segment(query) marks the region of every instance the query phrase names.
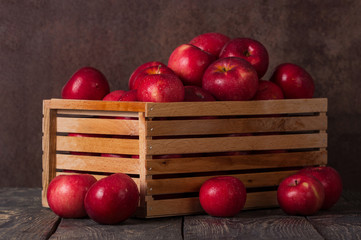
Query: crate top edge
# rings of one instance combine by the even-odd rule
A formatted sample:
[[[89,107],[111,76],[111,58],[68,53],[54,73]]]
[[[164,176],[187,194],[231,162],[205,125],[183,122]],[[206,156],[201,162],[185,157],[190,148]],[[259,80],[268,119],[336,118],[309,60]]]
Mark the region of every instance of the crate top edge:
[[[52,109],[106,111],[142,112],[144,112],[146,117],[186,116],[213,116],[249,114],[253,114],[257,115],[262,114],[302,113],[315,112],[327,112],[328,106],[328,98],[294,99],[269,100],[247,101],[221,101],[199,102],[172,102],[164,103],[142,102],[126,102],[112,101],[90,100],[76,100],[51,98],[43,101],[44,106]]]

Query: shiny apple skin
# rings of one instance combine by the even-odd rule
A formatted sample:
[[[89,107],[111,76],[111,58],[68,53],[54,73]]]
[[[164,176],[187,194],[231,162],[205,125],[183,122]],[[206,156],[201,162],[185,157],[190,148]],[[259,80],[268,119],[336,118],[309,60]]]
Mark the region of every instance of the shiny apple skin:
[[[64,86],[62,90],[62,99],[73,99],[94,100],[102,100],[110,91],[108,82],[103,73],[96,69],[92,67],[83,67],[75,72],[72,76]]]
[[[197,36],[192,39],[189,43],[201,49],[206,52],[218,57],[221,51],[226,43],[231,40],[229,37],[223,34],[215,32],[211,32],[207,33],[204,33]]]
[[[325,198],[325,194],[324,189],[321,183],[316,178],[302,174],[294,174],[284,179],[280,184],[277,191],[277,198],[279,205],[284,212],[290,215],[302,215],[306,216],[315,214],[321,209],[323,202]]]
[[[100,224],[117,224],[126,220],[134,214],[138,205],[139,199],[139,191],[135,182],[128,175],[121,173],[117,173],[101,179],[91,187],[85,197],[84,203],[86,211],[89,217]]]
[[[208,67],[203,76],[202,83],[202,87],[213,95],[217,100],[226,101],[236,101],[251,100],[256,93],[258,88],[258,83],[259,83],[256,71],[254,69],[249,62],[243,59],[236,57],[230,57],[228,58],[221,58],[214,62]]]
[[[200,203],[205,212],[212,216],[221,217],[230,217],[234,216],[240,212],[243,208],[245,204],[247,196],[245,187],[243,183],[238,179],[234,177],[230,176],[217,176],[209,179],[203,183],[200,189],[199,196]]]
[[[121,96],[127,92],[124,90],[116,90],[114,91],[113,91],[106,95],[103,99],[103,101],[118,101]]]
[[[205,101],[216,101],[216,100],[213,95],[206,90],[200,87],[196,86],[186,86],[184,87],[185,91],[185,96],[184,101],[186,102]]]
[[[174,74],[152,74],[154,75],[149,75],[142,78],[139,84],[137,91],[137,100],[144,102],[180,102],[184,100],[184,96],[185,92],[184,90],[184,86],[181,80]]]
[[[236,38],[231,40],[225,45],[220,54],[219,58],[232,57],[239,57],[244,59],[248,61],[255,69],[260,80],[263,77],[267,71],[269,64],[269,55],[267,50],[265,46],[260,42],[256,40],[248,38]]]
[[[63,218],[83,218],[87,216],[84,205],[84,199],[86,194],[88,190],[97,180],[92,175],[86,174],[75,174],[73,175],[60,175],[54,178],[50,183],[48,187],[47,194],[47,199],[49,206],[54,213]]]
[[[267,100],[284,99],[284,95],[281,88],[273,82],[264,80],[259,80],[258,90],[253,98],[253,100]]]
[[[203,74],[207,68],[211,63],[217,59],[217,57],[204,51],[197,47],[190,44],[182,44],[175,49],[171,54],[168,61],[168,67],[172,69],[177,76],[181,79],[184,85],[191,85],[202,86],[202,78]]]
[[[295,64],[289,63],[284,63],[277,66],[270,79],[273,82],[279,86],[282,90],[286,99],[297,99],[312,98],[314,94],[315,87],[313,78],[306,70],[299,66]]]
[[[147,62],[143,64],[142,64],[135,69],[132,73],[128,81],[128,84],[129,90],[133,90],[134,88],[134,82],[138,74],[145,69],[153,66],[157,66],[161,65],[162,66],[167,66],[161,62],[157,61],[149,61],[151,62]]]
[[[303,169],[298,173],[310,175],[314,177],[319,180],[322,184],[325,190],[325,199],[321,208],[325,210],[330,208],[335,204],[337,203],[341,196],[343,188],[342,180],[340,174],[333,168],[329,166],[321,166],[317,167],[308,167]]]

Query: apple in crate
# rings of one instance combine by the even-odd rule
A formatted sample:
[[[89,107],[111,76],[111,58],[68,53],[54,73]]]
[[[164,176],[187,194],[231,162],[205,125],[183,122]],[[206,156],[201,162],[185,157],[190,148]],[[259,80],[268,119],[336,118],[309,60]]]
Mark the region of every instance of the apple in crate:
[[[190,44],[182,44],[175,49],[171,54],[168,61],[168,67],[172,69],[174,73],[178,75],[184,84],[185,85],[193,85],[202,86],[202,78],[203,74],[207,68],[211,63],[217,59],[217,57],[204,51],[197,47]]]
[[[149,67],[144,69],[138,73],[134,80],[132,89],[134,90],[137,89],[140,83],[141,79],[145,77],[146,76],[152,75],[167,74],[175,74],[170,68],[162,64],[158,65]]]
[[[102,100],[110,91],[108,82],[103,73],[96,69],[92,67],[83,67],[74,73],[72,76],[64,86],[62,90],[62,99],[74,99],[95,100]]]
[[[294,174],[284,179],[280,184],[277,191],[277,198],[279,205],[284,212],[291,215],[312,215],[321,209],[325,196],[324,188],[319,180],[313,177],[302,174]]]
[[[193,86],[189,85],[191,86],[186,86],[184,87],[185,91],[185,96],[184,101],[188,102],[201,101],[214,101],[216,100],[211,93],[210,93],[206,90],[200,87],[196,86]]]
[[[299,66],[295,64],[289,63],[284,63],[277,66],[271,77],[270,81],[276,83],[282,90],[286,99],[291,99],[312,98],[314,93],[314,81],[312,77],[306,70]]]
[[[221,58],[214,62],[208,67],[203,76],[202,83],[202,87],[213,95],[217,100],[226,101],[234,101],[249,100],[253,98],[257,91],[258,87],[258,79],[257,74],[255,70],[250,63],[243,59],[236,57],[230,57],[228,58]]]
[[[246,200],[246,190],[244,184],[238,179],[234,177],[230,176],[217,176],[209,179],[203,183],[200,189],[199,196],[200,203],[205,212],[212,216],[223,217],[230,217],[235,215],[239,213],[243,208],[245,204]]]
[[[184,100],[185,91],[184,90],[184,86],[182,82],[177,75],[173,74],[166,74],[161,73],[157,74],[154,74],[146,76],[140,80],[137,91],[137,100],[144,102],[179,102]]]
[[[220,54],[219,58],[232,57],[238,57],[242,58],[246,60],[253,66],[257,73],[259,79],[261,79],[267,71],[269,63],[269,57],[268,52],[264,45],[258,41],[253,39],[247,38],[236,38],[231,40],[225,45]]]
[[[161,62],[157,61],[150,61],[152,62],[147,62],[137,67],[132,73],[128,81],[128,86],[130,90],[134,89],[134,82],[138,74],[145,69],[153,66],[157,66],[161,65],[162,66],[167,66]]]
[[[88,191],[84,200],[85,209],[89,217],[100,224],[116,224],[126,220],[135,213],[139,200],[139,190],[134,180],[127,175],[122,173],[116,173],[102,179],[95,183]]]
[[[284,95],[281,88],[273,82],[264,80],[259,80],[258,90],[253,98],[253,100],[269,100],[280,99],[284,99]]]
[[[332,207],[339,199],[342,193],[342,181],[341,177],[337,171],[333,168],[329,166],[321,166],[317,167],[308,167],[303,169],[298,173],[310,175],[319,180],[322,184],[324,188],[325,192],[325,199],[322,206],[322,209],[328,209]]]
[[[82,218],[87,216],[84,206],[84,199],[86,194],[88,190],[97,180],[92,175],[86,174],[78,174],[74,175],[60,175],[54,178],[50,183],[48,187],[47,194],[47,199],[49,206],[54,213],[61,217],[66,218]]]
[[[105,101],[118,101],[120,97],[126,93],[126,91],[124,90],[117,90],[113,91],[106,95],[102,100]]]
[[[197,36],[192,39],[189,43],[213,55],[218,57],[221,51],[224,46],[230,39],[229,37],[223,34],[215,32],[210,32],[208,33],[204,33]]]

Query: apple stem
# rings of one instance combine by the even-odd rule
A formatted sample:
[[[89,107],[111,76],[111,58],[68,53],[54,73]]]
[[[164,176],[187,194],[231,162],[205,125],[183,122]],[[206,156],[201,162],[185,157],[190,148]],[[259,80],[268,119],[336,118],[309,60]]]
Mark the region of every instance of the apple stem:
[[[157,74],[160,74],[160,69],[162,66],[163,65],[158,65]]]

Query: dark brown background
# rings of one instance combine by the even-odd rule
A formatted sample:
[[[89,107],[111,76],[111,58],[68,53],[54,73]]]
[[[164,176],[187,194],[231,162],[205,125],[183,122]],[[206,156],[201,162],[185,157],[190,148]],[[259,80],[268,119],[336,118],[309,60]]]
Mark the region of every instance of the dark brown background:
[[[42,99],[59,98],[62,87],[71,75],[80,67],[90,65],[99,69],[106,75],[111,85],[111,90],[126,89],[129,76],[136,67],[145,62],[155,60],[167,62],[168,57],[174,48],[199,34],[214,31],[223,33],[231,37],[250,37],[261,41],[268,49],[270,56],[270,67],[264,79],[269,78],[275,65],[285,62],[292,62],[305,67],[314,78],[316,83],[315,97],[325,97],[329,99],[329,164],[340,171],[346,187],[361,191],[360,180],[361,162],[359,148],[361,142],[360,107],[361,98],[359,92],[361,88],[360,74],[361,58],[361,2],[357,0],[324,1],[304,0],[251,1],[221,0],[198,1],[192,0],[131,1],[119,0],[94,1],[78,0],[47,1],[43,0],[0,0],[0,101],[1,105],[0,130],[0,187],[9,186],[40,187],[41,183],[41,137]]]

